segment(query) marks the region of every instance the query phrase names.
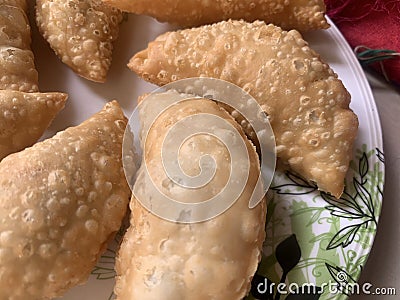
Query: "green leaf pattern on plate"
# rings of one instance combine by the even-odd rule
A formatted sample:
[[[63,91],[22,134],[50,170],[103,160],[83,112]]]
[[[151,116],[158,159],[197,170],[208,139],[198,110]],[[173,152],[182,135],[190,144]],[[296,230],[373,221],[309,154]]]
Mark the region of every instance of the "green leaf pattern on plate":
[[[274,257],[277,247],[284,239],[293,234],[297,237],[302,253],[300,261],[294,269],[288,274],[286,284],[295,283],[300,285],[310,283],[319,287],[330,282],[338,283],[338,292],[333,294],[329,293],[329,288],[324,289],[320,299],[347,299],[351,289],[346,289],[345,285],[356,281],[359,277],[361,270],[367,259],[376,231],[382,203],[384,164],[384,153],[378,149],[368,149],[367,145],[363,145],[355,151],[355,158],[351,163],[346,182],[346,189],[341,198],[337,199],[325,193],[317,191],[315,187],[290,172],[276,174],[272,188],[274,192],[267,207],[275,212],[267,220],[267,238],[264,244],[264,255],[258,273],[275,283],[279,283],[279,279],[282,274],[282,270]],[[345,275],[348,281],[341,281],[337,278],[338,274]]]

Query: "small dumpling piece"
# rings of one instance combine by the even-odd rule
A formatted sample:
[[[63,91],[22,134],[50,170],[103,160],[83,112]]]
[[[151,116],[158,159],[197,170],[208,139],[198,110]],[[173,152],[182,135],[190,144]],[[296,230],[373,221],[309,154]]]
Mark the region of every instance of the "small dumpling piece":
[[[303,31],[318,29],[328,28],[329,26],[325,18],[325,12],[326,8],[323,0],[250,0],[215,0],[213,1],[203,0],[103,0],[105,3],[131,13],[149,15],[162,22],[168,22],[187,27],[198,26],[217,22],[230,19],[243,19],[247,21],[251,21],[260,20],[278,25],[285,29],[297,29]]]
[[[78,126],[66,129],[53,137],[15,154],[11,154],[0,162],[0,299],[20,300],[33,299],[50,299],[60,296],[66,289],[86,281],[100,254],[105,247],[108,240],[119,229],[129,201],[130,190],[125,178],[121,161],[123,136],[127,121],[116,101],[105,105],[103,110]]]
[[[9,154],[20,151],[27,147],[32,146],[43,134],[57,114],[63,109],[68,95],[61,93],[26,93],[9,90],[0,90],[0,161]]]
[[[30,28],[27,16],[25,12],[26,4],[24,0],[17,1],[7,0],[0,0],[0,86],[0,90],[10,89],[25,92],[38,92],[38,75],[35,67],[33,54],[30,48],[31,38]]]
[[[140,114],[142,127],[150,128],[146,139],[141,141],[146,145],[143,156],[147,163],[148,174],[143,163],[138,173],[134,188],[137,192],[130,202],[131,213],[130,226],[125,235],[116,262],[117,279],[114,291],[118,300],[175,300],[179,299],[202,300],[206,299],[225,300],[241,300],[249,291],[252,278],[257,268],[265,235],[266,204],[264,200],[251,210],[248,205],[260,171],[258,155],[240,127],[228,113],[211,100],[202,99],[194,100],[188,99],[166,109],[154,123],[145,119],[156,115],[154,111],[161,102],[165,102],[177,92],[170,91],[165,93],[153,94],[144,99]],[[239,157],[249,162],[249,175],[245,177],[243,192],[238,194],[237,201],[227,210],[214,218],[198,223],[179,223],[160,218],[142,206],[143,202],[149,202],[154,210],[160,198],[149,185],[149,174],[157,188],[166,196],[181,203],[198,203],[209,200],[223,189],[230,175],[230,168],[237,172],[238,168],[230,158],[231,153],[217,137],[223,135],[231,138],[236,130],[240,140],[244,142],[244,151]],[[203,124],[212,130],[215,136],[196,134],[186,139],[180,148],[178,160],[184,172],[190,176],[199,175],[199,158],[205,154],[210,155],[214,160],[216,167],[215,176],[206,185],[194,190],[177,185],[165,174],[161,156],[163,141],[177,123],[186,118],[194,117],[200,114],[206,114],[218,117],[230,124],[230,129],[223,129],[212,123]],[[187,128],[194,129],[189,123]]]
[[[115,8],[111,8],[100,0],[38,0],[36,6],[36,20],[41,33],[61,60],[79,75],[87,79],[97,82],[105,82],[107,73],[111,64],[112,56],[113,42],[117,39],[119,31],[119,25],[122,20],[123,16],[122,12]]]
[[[340,198],[344,188],[344,181],[352,155],[353,144],[358,130],[358,118],[349,107],[350,95],[332,69],[320,59],[319,55],[309,47],[298,32],[294,30],[287,32],[273,25],[267,25],[263,22],[248,23],[243,21],[228,21],[197,28],[165,33],[149,44],[148,48],[136,54],[130,61],[128,66],[135,72],[146,80],[159,85],[163,85],[179,79],[202,76],[226,80],[239,86],[253,96],[269,116],[276,140],[278,156],[296,172],[308,180],[316,183],[320,189]]]
[[[28,50],[23,50],[13,47],[0,47],[0,75],[0,90],[13,90],[25,92],[37,92],[38,88],[37,81],[38,83],[38,74],[34,62],[34,57],[32,51]]]

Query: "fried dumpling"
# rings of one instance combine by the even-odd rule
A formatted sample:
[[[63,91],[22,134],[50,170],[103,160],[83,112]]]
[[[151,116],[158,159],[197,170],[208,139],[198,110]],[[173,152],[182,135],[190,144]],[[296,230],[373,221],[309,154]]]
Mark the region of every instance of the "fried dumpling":
[[[5,90],[5,89],[18,90],[24,92],[38,92],[38,75],[35,67],[33,54],[30,48],[31,39],[30,32],[30,28],[25,11],[26,5],[25,1],[0,0],[0,5],[0,80],[0,89]]]
[[[34,57],[32,51],[19,49],[14,47],[0,47],[0,74],[2,74],[0,80],[0,90],[13,90],[25,92],[38,92],[38,74],[34,62]]]
[[[63,109],[67,98],[67,94],[57,93],[25,93],[17,91],[7,90],[0,90],[0,161],[9,154],[22,150],[27,147],[32,146],[42,135],[59,111]]]
[[[79,75],[87,79],[97,82],[104,82],[106,79],[106,75],[111,64],[112,56],[113,42],[117,39],[119,30],[119,25],[123,17],[122,12],[115,8],[111,8],[100,0],[38,0],[36,7],[36,20],[41,33],[61,60]]]
[[[264,229],[266,214],[265,199],[251,210],[248,206],[250,197],[255,187],[260,170],[258,156],[252,144],[246,137],[240,127],[228,113],[211,100],[193,100],[189,99],[167,108],[151,126],[146,139],[142,139],[142,143],[146,145],[143,158],[147,163],[146,168],[142,162],[134,188],[137,192],[131,200],[131,224],[125,235],[116,260],[117,279],[115,289],[118,300],[134,300],[138,299],[155,300],[171,300],[182,299],[201,300],[205,299],[240,300],[249,292],[251,279],[257,268],[265,235]],[[194,117],[200,114],[211,115],[226,121],[230,125],[230,129],[224,129],[213,123],[202,124],[209,127],[213,136],[195,134],[187,139],[180,148],[179,162],[184,172],[190,176],[196,176],[199,171],[199,158],[205,154],[212,156],[216,166],[215,176],[206,185],[194,190],[175,184],[164,171],[162,160],[162,146],[164,139],[180,121]],[[186,204],[207,201],[219,193],[223,194],[221,201],[234,199],[224,196],[231,177],[230,167],[237,173],[240,159],[247,160],[249,167],[248,176],[244,178],[242,193],[237,194],[237,201],[223,213],[202,222],[194,223],[178,223],[164,219],[154,214],[158,209],[158,201],[163,201],[151,186],[152,179],[156,188],[170,199]],[[142,127],[151,124],[146,118],[154,115],[154,106],[158,106],[160,102],[166,101],[177,92],[170,92],[149,95],[143,102],[140,115]],[[243,141],[244,152],[239,153],[239,160],[230,159],[232,148],[228,148],[218,139],[222,135],[235,141],[234,150]],[[173,212],[185,219],[197,214],[189,209],[184,213],[174,209]],[[155,211],[151,212],[141,205],[147,201]],[[196,129],[190,124],[186,125],[191,131]]]
[[[25,0],[0,0],[0,122],[0,161],[8,154],[22,150],[36,142],[42,135],[56,115],[64,107],[67,95],[63,93],[38,93],[38,74],[34,62],[34,56],[30,48],[31,38],[31,33],[26,11],[27,6]]]
[[[66,289],[86,281],[100,254],[105,247],[108,240],[119,229],[129,202],[130,190],[125,178],[121,161],[123,135],[127,121],[117,103],[111,102],[105,106],[103,110],[78,126],[67,129],[46,140],[20,152],[9,155],[0,162],[0,299],[20,300],[33,299],[50,299],[60,296]]]
[[[294,30],[287,32],[273,25],[267,25],[263,22],[248,23],[243,21],[229,21],[197,28],[165,33],[149,44],[148,48],[136,54],[130,61],[128,66],[135,72],[146,80],[159,85],[163,85],[179,79],[202,76],[222,79],[238,85],[254,97],[269,116],[276,139],[278,156],[296,172],[309,181],[315,182],[320,189],[339,198],[344,188],[344,180],[352,155],[353,143],[358,130],[358,118],[349,107],[350,95],[332,69],[320,59],[319,55],[311,49],[298,32]]]
[[[213,1],[203,0],[102,0],[106,3],[125,11],[137,14],[144,14],[152,16],[162,22],[168,22],[188,27],[210,24],[224,20],[233,19],[243,19],[247,21],[261,20],[278,25],[286,29],[296,29],[304,31],[329,27],[324,15],[326,8],[323,0],[292,0],[288,1],[280,0],[215,0]]]

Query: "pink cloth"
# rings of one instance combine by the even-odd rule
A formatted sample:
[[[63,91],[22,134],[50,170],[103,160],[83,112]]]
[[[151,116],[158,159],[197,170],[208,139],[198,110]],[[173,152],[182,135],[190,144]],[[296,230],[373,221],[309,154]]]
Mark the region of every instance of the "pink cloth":
[[[327,7],[327,14],[335,23],[353,48],[360,45],[363,45],[373,49],[384,49],[393,50],[400,53],[400,0],[325,0]],[[382,62],[384,70],[390,80],[400,85],[400,56],[393,56],[393,58],[386,60]],[[369,65],[379,72],[383,73],[381,64],[375,62]]]

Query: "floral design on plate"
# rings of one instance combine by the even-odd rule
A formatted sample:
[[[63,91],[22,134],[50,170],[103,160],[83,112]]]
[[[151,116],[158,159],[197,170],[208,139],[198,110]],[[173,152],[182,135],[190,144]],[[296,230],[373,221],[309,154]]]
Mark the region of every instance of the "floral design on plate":
[[[252,287],[252,295],[247,299],[279,299],[288,293],[287,299],[344,299],[355,291],[354,286],[367,259],[376,232],[382,201],[384,159],[383,152],[376,148],[369,150],[365,144],[355,151],[355,158],[351,163],[345,191],[340,199],[336,199],[328,194],[318,191],[316,187],[290,172],[283,173],[277,172],[274,183],[272,187],[273,193],[269,200],[266,230],[268,235],[264,245],[264,254]],[[316,288],[306,291],[297,291],[293,288],[312,284]],[[276,288],[279,283],[286,283],[286,289],[282,296]],[[261,293],[256,289],[263,286]]]

